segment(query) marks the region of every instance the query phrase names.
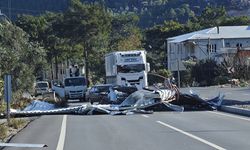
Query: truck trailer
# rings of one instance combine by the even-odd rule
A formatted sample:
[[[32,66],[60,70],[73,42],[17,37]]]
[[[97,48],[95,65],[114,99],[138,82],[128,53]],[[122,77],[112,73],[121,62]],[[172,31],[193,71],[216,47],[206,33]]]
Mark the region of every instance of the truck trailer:
[[[105,63],[106,79],[106,83],[111,84],[125,86],[135,86],[139,89],[141,89],[148,86],[147,75],[147,74],[150,70],[150,65],[146,61],[146,51],[144,50],[135,50],[131,51],[118,51],[109,53],[105,55]]]

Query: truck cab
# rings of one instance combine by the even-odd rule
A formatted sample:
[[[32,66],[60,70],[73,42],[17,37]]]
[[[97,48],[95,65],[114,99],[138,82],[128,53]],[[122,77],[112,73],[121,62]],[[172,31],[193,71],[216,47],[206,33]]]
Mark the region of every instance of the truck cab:
[[[52,90],[55,91],[56,95],[57,95],[66,101],[68,101],[70,99],[79,99],[81,101],[85,101],[85,94],[87,90],[86,79],[83,77],[79,76],[77,77],[70,77],[64,78],[63,83],[62,83],[59,81],[52,81]]]
[[[148,62],[147,64],[146,57],[146,51],[142,50],[134,50],[132,51],[122,51],[112,52],[108,54],[105,55],[105,63],[106,79],[106,83],[115,85],[128,86],[134,86],[139,90],[144,88],[148,86],[148,84],[147,75],[150,70],[150,66]]]

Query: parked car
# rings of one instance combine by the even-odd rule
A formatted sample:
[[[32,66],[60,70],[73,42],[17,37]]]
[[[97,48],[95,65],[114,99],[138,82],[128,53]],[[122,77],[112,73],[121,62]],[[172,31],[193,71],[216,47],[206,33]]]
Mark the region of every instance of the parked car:
[[[93,86],[87,91],[86,96],[86,100],[90,102],[92,105],[94,102],[98,102],[100,104],[117,104],[121,103],[124,99],[132,93],[136,91],[138,89],[135,87],[131,87],[121,86],[109,84],[101,84],[99,85],[95,85]],[[111,101],[109,96],[110,90],[111,87],[113,91],[116,91],[117,96],[117,100],[115,101]]]
[[[44,93],[50,92],[49,83],[46,81],[37,81],[34,85],[34,94],[35,96],[40,95]]]
[[[110,84],[102,84],[100,85],[95,85],[90,88],[86,93],[86,100],[90,102],[92,105],[94,102],[103,103],[104,103],[108,101],[108,98],[109,88],[113,86]]]

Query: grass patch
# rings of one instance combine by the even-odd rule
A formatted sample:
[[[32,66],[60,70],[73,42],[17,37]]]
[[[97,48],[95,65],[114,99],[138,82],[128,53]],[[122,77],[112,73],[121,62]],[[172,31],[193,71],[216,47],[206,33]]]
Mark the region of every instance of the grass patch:
[[[0,142],[6,142],[10,136],[12,136],[18,133],[21,129],[25,127],[30,120],[24,119],[19,119],[11,118],[9,124],[7,122],[0,124]]]
[[[11,105],[11,108],[14,109],[18,109],[22,110],[23,109],[28,105],[30,104],[32,100],[30,99],[25,98],[21,98],[17,100],[13,100],[10,105]],[[4,102],[0,102],[0,113],[5,113],[6,111],[6,103]]]
[[[4,141],[3,140],[8,136],[8,127],[4,124],[0,124],[0,140]]]
[[[13,129],[18,129],[22,127],[26,122],[25,120],[21,119],[13,119],[15,118],[11,119],[10,118],[9,127],[15,128]]]
[[[0,101],[0,113],[2,113],[6,112],[6,107],[5,103],[1,103]]]

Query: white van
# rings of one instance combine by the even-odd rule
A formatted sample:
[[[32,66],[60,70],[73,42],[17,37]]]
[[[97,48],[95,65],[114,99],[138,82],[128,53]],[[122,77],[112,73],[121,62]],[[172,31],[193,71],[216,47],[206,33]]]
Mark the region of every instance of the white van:
[[[35,96],[40,95],[42,95],[44,93],[50,92],[49,83],[46,81],[37,81],[34,85],[34,94]]]

